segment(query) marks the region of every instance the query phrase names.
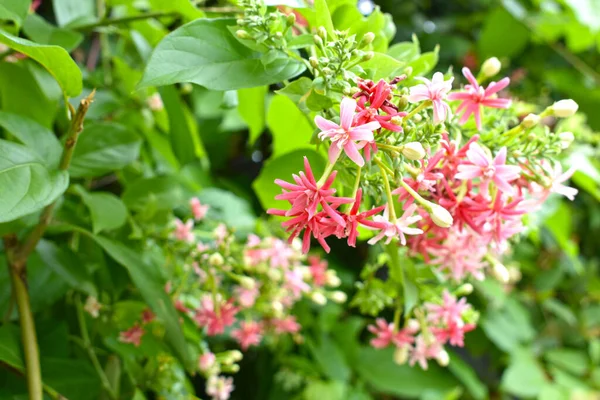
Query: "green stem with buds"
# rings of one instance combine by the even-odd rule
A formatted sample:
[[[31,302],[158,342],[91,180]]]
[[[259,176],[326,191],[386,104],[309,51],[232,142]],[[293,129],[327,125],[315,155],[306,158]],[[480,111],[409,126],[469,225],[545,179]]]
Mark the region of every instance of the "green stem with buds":
[[[415,108],[410,112],[403,118],[404,123],[418,113],[426,108],[432,104],[431,101],[424,101]]]
[[[388,175],[386,169],[387,169],[382,162],[378,159],[374,157],[374,161],[380,168],[384,182],[385,189],[388,202],[388,209],[390,213],[390,220],[395,224],[397,217],[396,218],[395,208],[393,202],[393,198],[389,181]]]

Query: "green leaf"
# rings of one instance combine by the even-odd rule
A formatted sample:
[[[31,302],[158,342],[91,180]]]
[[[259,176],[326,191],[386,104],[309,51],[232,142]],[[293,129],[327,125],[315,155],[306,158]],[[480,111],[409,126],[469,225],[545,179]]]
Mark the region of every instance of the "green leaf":
[[[241,44],[229,31],[227,27],[236,23],[233,19],[198,19],[179,28],[165,37],[154,50],[146,67],[140,87],[157,86],[186,82],[192,82],[214,90],[232,90],[273,84],[298,75],[306,69],[304,65],[283,53],[265,67],[261,60],[262,54],[254,51]]]
[[[248,124],[249,130],[249,143],[253,144],[262,133],[265,127],[265,117],[266,109],[265,105],[268,88],[267,86],[259,86],[254,88],[241,89],[237,91],[238,103],[238,111],[243,120]]]
[[[292,181],[292,175],[304,170],[303,161],[304,156],[308,157],[314,176],[318,179],[324,170],[325,166],[325,158],[314,150],[306,149],[291,152],[279,157],[268,160],[263,167],[260,174],[252,185],[264,209],[273,208],[288,209],[290,202],[273,199],[275,196],[281,193],[281,188],[273,182],[276,179],[281,179],[285,181]]]
[[[25,35],[35,42],[47,45],[54,45],[62,47],[67,51],[71,51],[79,45],[83,39],[83,34],[75,31],[54,26],[38,15],[36,14],[29,14],[25,20],[22,28]]]
[[[308,113],[309,111],[306,102],[309,96],[312,92],[312,87],[313,83],[312,80],[306,77],[300,77],[300,78],[292,82],[281,89],[276,91],[277,94],[281,94],[286,96],[292,100],[302,111]]]
[[[94,235],[93,238],[113,259],[126,268],[133,282],[144,299],[159,319],[165,326],[167,340],[171,345],[180,360],[188,369],[192,367],[192,361],[189,354],[183,333],[180,326],[178,315],[169,296],[165,293],[164,288],[165,282],[161,275],[160,269],[163,267],[153,262],[144,262],[142,255],[132,250],[128,247],[122,244],[103,237]]]
[[[96,22],[97,18],[95,15],[95,0],[61,0],[59,1],[53,1],[52,3],[57,22],[59,26],[70,26],[74,27],[91,23]]]
[[[195,128],[195,121],[190,121],[187,116],[189,112],[186,105],[180,98],[177,89],[173,86],[160,87],[159,91],[168,115],[169,125],[169,137],[172,149],[179,162],[183,165],[190,163],[196,160],[205,153],[201,145],[199,137]]]
[[[335,381],[331,381],[327,382],[323,381],[311,381],[306,387],[302,395],[302,400],[321,400],[325,399],[330,400],[347,400],[346,391],[346,386],[343,382]]]
[[[19,337],[19,329],[15,326],[11,324],[5,324],[0,327],[0,361],[1,361],[17,369],[21,370],[24,368],[24,364],[21,353],[21,347]]]
[[[514,57],[524,50],[529,40],[529,31],[521,22],[517,20],[507,11],[504,8],[500,7],[495,10],[486,16],[484,25],[479,38],[477,44],[482,60],[493,56],[500,57]]]
[[[368,61],[361,63],[360,66],[366,70],[370,70],[373,71],[373,80],[385,79],[390,77],[400,68],[404,66],[404,63],[401,62],[386,54],[380,53],[374,53],[373,58]]]
[[[206,15],[201,10],[197,8],[188,0],[150,0],[150,3],[153,10],[159,11],[172,12],[176,12],[180,14],[185,17],[186,21],[190,21],[195,19],[204,17]]]
[[[69,170],[70,174],[75,177],[91,177],[100,176],[112,171],[121,169],[137,159],[140,151],[141,141],[139,137],[130,129],[120,124],[103,122],[85,124],[84,130],[79,137],[71,163]]]
[[[422,76],[427,74],[435,68],[433,67],[437,66],[439,49],[437,46],[434,51],[424,53],[415,60],[410,62],[408,66],[412,68],[411,78],[418,76]]]
[[[273,136],[273,158],[300,148],[313,148],[310,142],[314,129],[308,118],[288,97],[280,95],[275,95],[271,101],[267,115],[267,124]]]
[[[440,391],[448,391],[453,389],[459,383],[448,374],[444,370],[433,363],[429,363],[429,369],[425,371],[417,367],[411,367],[408,365],[398,365],[393,362],[393,354],[394,350],[390,348],[384,349],[376,349],[369,347],[364,347],[360,350],[358,358],[359,362],[354,366],[359,376],[380,392],[405,397],[418,397],[422,394],[424,389]]]
[[[325,28],[330,38],[337,38],[334,32],[334,28],[331,15],[326,0],[315,0],[314,4],[316,16],[316,25],[314,28],[318,28],[322,26]]]
[[[501,349],[507,352],[512,352],[522,344],[529,342],[535,335],[535,331],[532,325],[527,309],[514,299],[508,298],[504,303],[504,307],[500,309],[491,309],[482,319],[481,326],[490,340]]]
[[[97,399],[100,392],[100,381],[96,372],[90,363],[86,360],[79,359],[51,358],[46,357],[41,359],[42,377],[47,384],[70,400],[80,400]]]
[[[91,280],[86,271],[82,266],[82,260],[68,248],[62,248],[53,242],[48,240],[41,240],[36,247],[36,251],[43,263],[61,278],[72,288],[81,291],[90,295],[97,295],[96,290]]]
[[[69,178],[66,171],[49,171],[44,165],[44,161],[26,147],[18,144],[0,140],[0,188],[6,188],[0,191],[0,222],[10,221],[39,210],[57,199],[67,189]]]
[[[548,351],[543,355],[548,362],[577,376],[582,376],[587,372],[589,363],[588,357],[587,357],[585,352],[581,350],[567,349],[553,349]]]
[[[27,15],[31,4],[31,0],[3,0],[0,4],[0,20],[8,20],[14,22],[17,27],[20,26]]]
[[[417,59],[420,55],[420,51],[418,43],[414,42],[403,42],[392,45],[388,50],[386,54],[401,62],[408,63],[413,61]]]
[[[58,46],[37,44],[26,39],[15,36],[0,30],[0,43],[3,43],[9,47],[28,56],[38,62],[52,74],[67,96],[75,97],[82,91],[82,75],[78,66],[71,58],[66,50]]]
[[[104,230],[114,230],[124,225],[127,220],[127,209],[122,200],[113,194],[108,192],[95,192],[89,193],[80,186],[75,186],[75,189],[82,199],[84,203],[90,211],[92,220],[94,235]]]
[[[0,111],[0,126],[5,129],[31,150],[35,152],[40,158],[44,160],[48,166],[55,167],[58,165],[62,152],[62,147],[59,141],[51,130],[26,117],[15,114]]]
[[[526,350],[517,350],[512,354],[509,366],[505,371],[502,377],[501,387],[509,393],[516,396],[529,397],[533,397],[538,395],[546,383],[546,378],[543,370],[533,356]]]
[[[130,210],[141,211],[151,208],[158,210],[170,210],[181,204],[187,200],[182,186],[174,176],[164,176],[163,177],[145,178],[139,179],[128,185],[123,193],[122,198],[124,202]]]
[[[457,379],[461,381],[474,399],[481,400],[488,398],[488,390],[486,385],[481,382],[474,369],[453,352],[449,352],[450,357],[450,361],[448,368]]]
[[[217,220],[224,223],[229,227],[234,228],[238,231],[247,235],[253,231],[256,224],[256,219],[250,206],[245,200],[236,196],[232,193],[221,189],[213,188],[208,188],[201,191],[197,197],[202,203],[210,206],[210,214]]]
[[[317,362],[321,369],[324,375],[333,380],[338,380],[346,383],[350,377],[351,373],[350,367],[347,364],[344,356],[342,352],[335,342],[330,337],[322,334],[318,343],[315,342],[311,339],[307,338],[306,343],[311,352],[313,357]]]

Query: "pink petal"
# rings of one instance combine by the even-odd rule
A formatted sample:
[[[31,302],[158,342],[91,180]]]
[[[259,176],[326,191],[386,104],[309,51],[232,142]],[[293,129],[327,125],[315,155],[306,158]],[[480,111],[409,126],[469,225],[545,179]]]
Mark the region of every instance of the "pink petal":
[[[315,124],[323,131],[336,130],[340,128],[340,126],[335,123],[324,118],[318,115],[317,115],[314,120]]]
[[[481,168],[477,166],[469,165],[459,165],[458,167],[458,171],[459,171],[454,177],[457,179],[466,180],[475,178],[482,175],[481,172]]]
[[[497,83],[495,82],[491,82],[488,86],[485,91],[485,97],[488,97],[493,94],[503,89],[509,85],[510,81],[511,80],[507,77],[504,78]]]
[[[476,143],[472,143],[466,153],[468,159],[474,164],[480,167],[484,168],[490,166],[490,161],[487,156],[487,155],[480,146]]]
[[[506,159],[507,151],[506,147],[502,147],[495,157],[493,162],[495,166],[503,165],[506,163]]]
[[[336,143],[331,143],[331,144],[328,151],[329,161],[333,165],[337,160],[342,150],[340,147],[338,147]]]
[[[358,141],[365,141],[370,142],[374,140],[373,132],[371,130],[363,129],[357,129],[355,128],[350,131],[349,136],[351,140]]]
[[[340,105],[340,124],[343,129],[347,131],[351,128],[352,123],[356,108],[357,104],[356,101],[349,97],[345,97],[342,101]]]
[[[462,72],[463,74],[474,88],[477,89],[479,86],[476,79],[475,78],[468,67],[463,67]]]
[[[347,142],[344,146],[344,150],[347,156],[360,167],[364,166],[364,160],[353,142]]]
[[[485,105],[485,106],[493,108],[507,108],[511,105],[511,100],[509,99],[497,98],[490,98],[482,100],[481,104]]]

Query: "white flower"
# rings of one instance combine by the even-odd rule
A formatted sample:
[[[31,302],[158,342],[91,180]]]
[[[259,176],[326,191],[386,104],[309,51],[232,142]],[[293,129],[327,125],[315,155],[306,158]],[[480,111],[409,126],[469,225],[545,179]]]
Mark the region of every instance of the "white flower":
[[[494,57],[487,59],[482,65],[481,70],[482,74],[487,77],[492,77],[496,75],[500,70],[502,66],[501,63],[498,58]]]
[[[571,99],[564,99],[566,100],[561,100],[555,103],[552,107],[553,112],[555,116],[563,118],[569,117],[575,114],[578,109],[578,104]]]

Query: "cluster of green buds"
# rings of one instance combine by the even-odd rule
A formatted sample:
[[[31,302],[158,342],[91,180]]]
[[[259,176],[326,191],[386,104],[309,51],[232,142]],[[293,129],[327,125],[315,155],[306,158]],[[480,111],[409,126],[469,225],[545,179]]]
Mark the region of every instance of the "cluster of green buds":
[[[374,33],[370,32],[365,33],[359,42],[355,35],[349,35],[349,31],[334,31],[330,36],[324,27],[320,27],[313,37],[318,53],[310,57],[309,61],[315,75],[314,86],[317,91],[323,93],[329,90],[350,94],[352,86],[350,82],[355,80],[360,76],[364,76],[364,71],[358,64],[372,59],[374,55],[373,51],[368,50],[375,37]]]
[[[239,0],[238,5],[244,9],[244,17],[237,19],[237,25],[241,28],[236,31],[236,35],[239,39],[252,41],[261,46],[263,46],[267,49],[284,50],[288,48],[287,42],[292,36],[290,28],[295,24],[296,20],[294,13],[288,15],[284,14],[275,8],[272,12],[261,0]]]

